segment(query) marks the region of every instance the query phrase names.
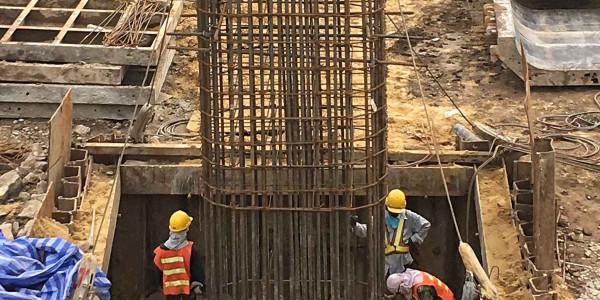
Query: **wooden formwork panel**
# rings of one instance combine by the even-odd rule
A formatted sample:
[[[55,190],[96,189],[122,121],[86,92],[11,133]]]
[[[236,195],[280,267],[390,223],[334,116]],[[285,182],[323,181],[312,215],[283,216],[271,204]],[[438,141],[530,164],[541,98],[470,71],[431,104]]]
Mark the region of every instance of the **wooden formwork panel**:
[[[182,1],[175,1],[167,16],[158,14],[153,17],[148,28],[144,32],[144,38],[141,44],[136,47],[128,47],[106,46],[102,44],[104,36],[113,30],[123,12],[119,9],[122,2],[111,0],[20,0],[13,1],[0,0],[0,59],[12,61],[45,62],[80,62],[122,65],[156,65],[158,61],[158,52],[163,39],[170,38],[165,35],[165,31],[172,31],[176,26],[182,10]]]

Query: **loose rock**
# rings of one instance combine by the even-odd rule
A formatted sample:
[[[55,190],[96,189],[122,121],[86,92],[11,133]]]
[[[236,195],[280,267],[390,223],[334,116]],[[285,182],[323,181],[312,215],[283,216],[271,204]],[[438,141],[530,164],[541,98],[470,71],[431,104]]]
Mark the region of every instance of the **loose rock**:
[[[23,176],[27,174],[28,173],[33,171],[37,162],[36,155],[32,152],[31,152],[24,161],[23,161],[19,167],[19,173]]]
[[[48,188],[48,182],[45,180],[43,180],[39,182],[36,187],[36,193],[41,194],[46,193]]]
[[[583,227],[583,234],[587,236],[592,236],[594,232],[594,228],[591,226],[586,225],[586,226]]]
[[[37,213],[39,210],[42,204],[42,202],[37,200],[30,200],[25,203],[23,210],[19,213],[18,217],[27,218],[34,218]]]
[[[30,193],[26,192],[22,191],[24,192],[19,193],[18,199],[22,201],[26,201],[30,199],[31,195]]]
[[[9,223],[4,223],[0,225],[0,229],[3,235],[9,240],[13,240],[14,238],[12,231],[13,226]]]
[[[25,184],[36,184],[41,181],[41,175],[43,175],[43,173],[39,172],[33,172],[28,174],[23,178],[22,182]]]
[[[6,173],[0,177],[0,201],[5,201],[9,196],[14,195],[19,193],[22,186],[22,182],[18,172],[14,170]]]
[[[36,170],[39,170],[43,172],[47,171],[48,167],[48,163],[44,161],[39,161],[35,163],[35,166],[34,166]]]
[[[18,232],[20,228],[20,225],[18,221],[16,221],[12,223],[12,231],[13,235],[16,235]]]
[[[34,219],[31,219],[26,223],[24,227],[21,228],[17,235],[18,237],[25,236],[32,228],[34,224]]]
[[[76,125],[72,131],[81,136],[88,134],[91,130],[89,127],[79,124],[81,125]]]

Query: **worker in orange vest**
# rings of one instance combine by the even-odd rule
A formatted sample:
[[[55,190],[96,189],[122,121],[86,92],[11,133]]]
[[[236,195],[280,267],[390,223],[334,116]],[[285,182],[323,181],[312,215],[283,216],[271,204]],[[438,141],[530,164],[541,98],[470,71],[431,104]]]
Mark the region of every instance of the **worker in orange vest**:
[[[385,223],[383,230],[385,230],[385,277],[387,278],[390,274],[403,272],[406,266],[413,264],[413,259],[409,250],[417,251],[416,247],[424,241],[431,226],[430,222],[418,214],[406,209],[406,198],[404,192],[398,189],[392,189],[386,198]],[[367,225],[358,222],[358,216],[351,216],[350,221],[351,228],[358,237],[366,237],[367,233]]]
[[[387,288],[397,299],[416,300],[454,300],[454,295],[447,285],[434,276],[426,272],[408,268],[402,273],[396,273],[389,276],[387,280]]]
[[[205,282],[204,275],[204,271],[202,259],[198,249],[192,241],[188,241],[187,237],[187,233],[192,222],[193,218],[183,211],[179,210],[172,214],[169,227],[170,231],[168,240],[155,249],[154,263],[162,273],[163,283],[163,294],[167,295],[167,300],[181,300],[196,299],[196,295],[203,295]]]

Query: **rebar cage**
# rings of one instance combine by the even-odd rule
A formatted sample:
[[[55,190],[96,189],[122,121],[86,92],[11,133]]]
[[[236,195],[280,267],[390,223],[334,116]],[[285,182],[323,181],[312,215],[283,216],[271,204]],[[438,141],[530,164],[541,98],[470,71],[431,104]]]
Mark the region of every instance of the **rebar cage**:
[[[201,224],[204,239],[202,247],[206,254],[208,296],[213,299],[354,299],[374,299],[381,296],[383,277],[383,205],[386,189],[386,133],[385,60],[383,0],[197,0],[199,36],[199,51],[201,129],[203,158]],[[369,221],[367,238],[359,239],[350,231],[349,219],[354,213]]]

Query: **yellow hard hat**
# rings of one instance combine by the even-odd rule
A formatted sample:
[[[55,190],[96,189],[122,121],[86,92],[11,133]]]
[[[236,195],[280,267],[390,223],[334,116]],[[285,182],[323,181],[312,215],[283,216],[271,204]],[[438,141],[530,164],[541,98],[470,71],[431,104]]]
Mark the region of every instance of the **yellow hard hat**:
[[[191,217],[185,212],[181,210],[178,210],[171,215],[169,225],[170,223],[169,228],[171,231],[178,232],[182,231],[186,229],[191,225],[193,218]]]
[[[386,199],[386,205],[389,211],[393,213],[404,213],[404,210],[406,206],[406,198],[404,192],[399,189],[394,189],[389,192],[389,193]]]

